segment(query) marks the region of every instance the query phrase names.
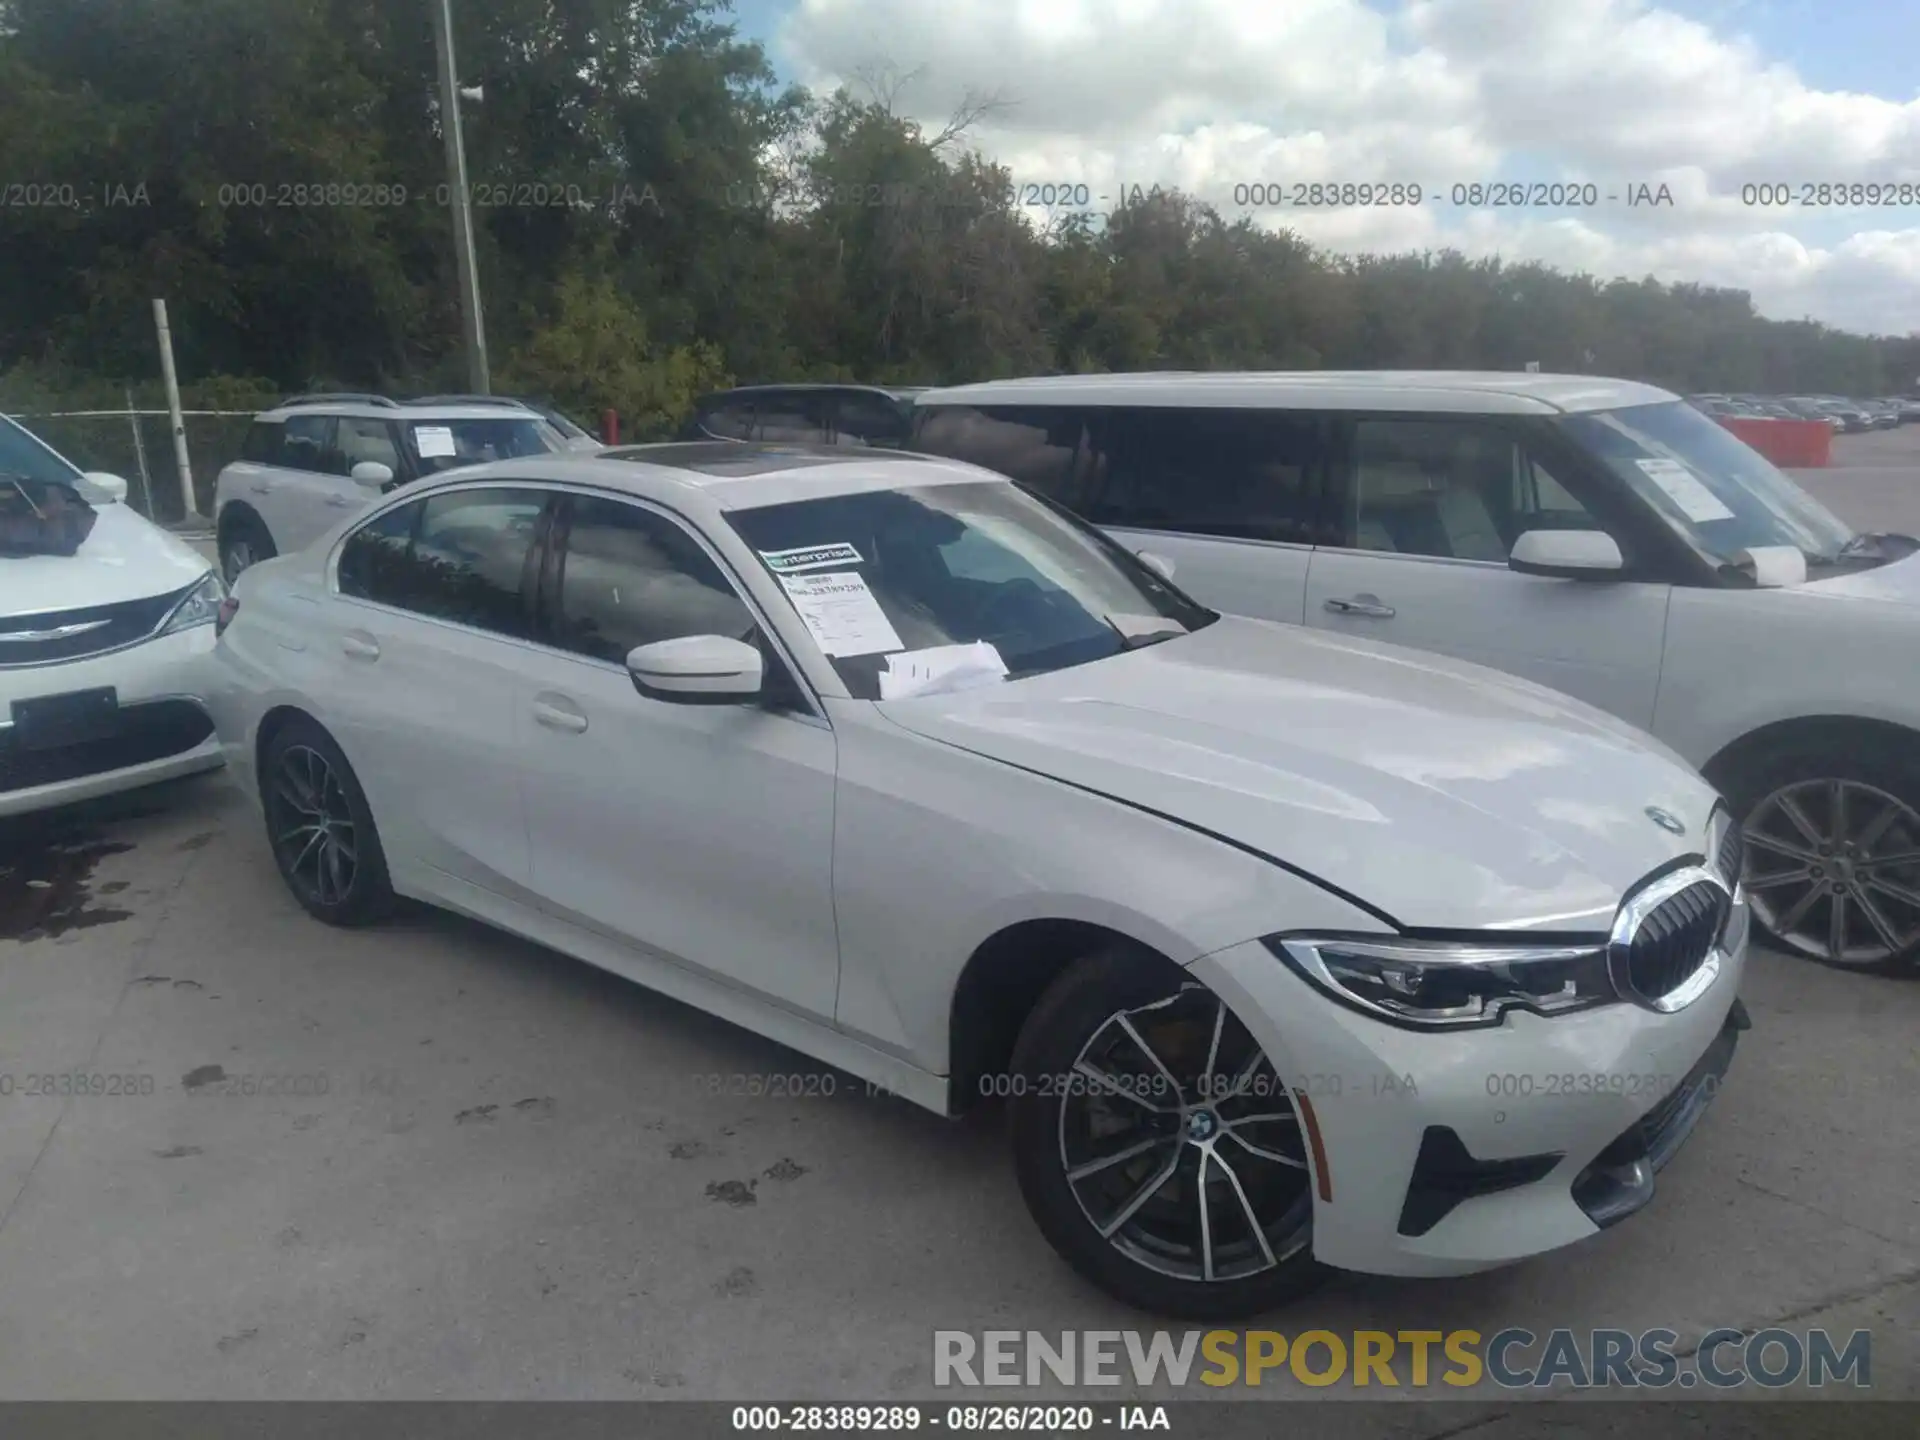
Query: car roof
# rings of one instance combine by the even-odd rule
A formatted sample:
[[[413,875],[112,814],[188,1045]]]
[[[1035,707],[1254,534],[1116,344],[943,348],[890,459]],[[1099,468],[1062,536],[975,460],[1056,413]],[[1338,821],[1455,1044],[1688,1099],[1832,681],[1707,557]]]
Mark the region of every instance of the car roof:
[[[793,383],[769,383],[738,386],[702,395],[697,403],[702,405],[723,399],[744,398],[765,394],[833,393],[857,393],[874,394],[893,399],[899,399],[922,392],[928,387],[895,387],[853,382],[797,382]]]
[[[543,419],[539,412],[520,402],[421,404],[381,404],[369,402],[343,401],[283,404],[259,412],[254,418],[261,422],[281,422],[293,416],[313,415],[363,419],[434,423],[441,421],[504,420],[537,421]]]
[[[935,484],[970,483],[1012,484],[1004,475],[963,462],[891,449],[730,441],[694,441],[617,447],[593,452],[568,452],[461,467],[407,486],[404,493],[413,496],[477,482],[511,480],[577,484],[624,493],[687,513],[738,511],[800,500]]]
[[[1530,373],[1454,371],[1293,371],[1289,372],[1169,372],[1050,376],[986,382],[936,389],[914,397],[916,406],[1045,404],[1182,406],[1420,411],[1439,413],[1559,413],[1673,402],[1680,398],[1669,391],[1632,381],[1589,376]]]

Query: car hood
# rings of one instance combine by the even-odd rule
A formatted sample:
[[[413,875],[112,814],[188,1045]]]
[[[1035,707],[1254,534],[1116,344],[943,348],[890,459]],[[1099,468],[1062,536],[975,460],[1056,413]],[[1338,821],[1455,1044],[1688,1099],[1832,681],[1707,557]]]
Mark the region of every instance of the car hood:
[[[1717,795],[1700,776],[1658,741],[1578,701],[1480,667],[1398,647],[1225,616],[1193,634],[1099,662],[1000,685],[881,704],[882,714],[915,733],[1141,807],[1272,857],[1415,929],[1603,930],[1626,890],[1679,855],[1700,854]],[[1649,815],[1654,806],[1683,827],[1676,837]]]
[[[121,503],[94,504],[95,520],[91,531],[73,555],[0,556],[0,616],[14,617],[89,607],[168,594],[192,584],[213,566],[183,541],[157,527]]]

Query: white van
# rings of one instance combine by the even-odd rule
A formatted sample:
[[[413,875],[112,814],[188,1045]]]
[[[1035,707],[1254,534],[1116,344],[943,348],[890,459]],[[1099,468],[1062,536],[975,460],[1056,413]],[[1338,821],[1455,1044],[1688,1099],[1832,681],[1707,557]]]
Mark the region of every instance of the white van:
[[[1913,537],[1858,534],[1761,457],[1679,397],[1650,386],[1596,377],[1464,372],[1180,373],[1029,378],[934,390],[916,397],[911,448],[995,468],[1171,564],[1179,585],[1207,606],[1435,651],[1500,668],[1586,700],[1654,733],[1709,776],[1743,816],[1749,842],[1746,881],[1758,920],[1796,954],[1848,968],[1899,969],[1920,955],[1920,560]]]

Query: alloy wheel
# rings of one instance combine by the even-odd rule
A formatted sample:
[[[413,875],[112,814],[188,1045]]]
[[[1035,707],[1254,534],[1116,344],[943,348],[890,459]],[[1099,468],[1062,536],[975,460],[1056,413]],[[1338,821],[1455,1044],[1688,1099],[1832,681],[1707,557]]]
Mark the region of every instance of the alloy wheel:
[[[322,906],[342,905],[352,891],[358,868],[358,835],[347,795],[328,759],[310,746],[292,745],[281,754],[268,789],[272,842],[289,880]]]
[[[1754,808],[1744,827],[1747,853],[1744,881],[1755,915],[1774,936],[1802,952],[1838,966],[1870,966],[1884,963],[1920,944],[1920,813],[1885,790],[1854,780],[1816,779],[1785,785],[1765,797]]]
[[[1237,1280],[1277,1268],[1309,1245],[1309,1174],[1299,1117],[1286,1088],[1256,1041],[1220,999],[1202,986],[1188,985],[1164,1000],[1114,1013],[1097,1028],[1060,1084],[1059,1158],[1068,1185],[1086,1219],[1109,1244],[1139,1265],[1179,1279],[1206,1282]]]

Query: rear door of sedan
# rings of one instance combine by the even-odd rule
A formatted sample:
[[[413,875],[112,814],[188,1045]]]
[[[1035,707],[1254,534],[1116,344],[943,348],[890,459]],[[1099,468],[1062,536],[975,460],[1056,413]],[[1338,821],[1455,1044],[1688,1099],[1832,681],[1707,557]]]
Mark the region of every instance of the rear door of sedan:
[[[524,901],[531,867],[521,785],[524,677],[551,492],[534,486],[484,482],[436,492],[383,510],[347,536],[338,553],[327,624],[317,625],[311,638],[325,718],[360,776],[395,869],[416,867],[427,890],[458,900],[463,885]]]

